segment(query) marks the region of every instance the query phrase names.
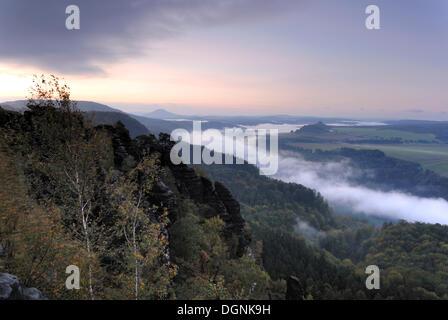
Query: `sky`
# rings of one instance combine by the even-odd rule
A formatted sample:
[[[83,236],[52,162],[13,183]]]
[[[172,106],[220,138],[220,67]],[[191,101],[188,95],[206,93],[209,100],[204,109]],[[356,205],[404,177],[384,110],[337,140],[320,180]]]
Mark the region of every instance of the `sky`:
[[[129,112],[142,113],[161,107],[180,114],[200,114],[251,115],[283,114],[365,118],[392,118],[448,120],[448,92],[446,88],[448,69],[448,0],[277,0],[42,0],[38,1],[16,0],[1,0],[0,7],[0,102],[27,97],[33,74],[54,74],[63,78],[71,88],[73,99],[105,103]],[[365,27],[366,7],[372,3],[380,8],[380,30],[369,30]],[[66,6],[75,4],[80,8],[80,30],[66,30]]]

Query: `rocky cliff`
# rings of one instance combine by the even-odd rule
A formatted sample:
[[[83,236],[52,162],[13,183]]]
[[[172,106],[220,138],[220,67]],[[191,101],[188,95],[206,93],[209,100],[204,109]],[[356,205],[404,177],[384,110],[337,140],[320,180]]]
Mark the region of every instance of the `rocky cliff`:
[[[169,136],[162,134],[158,140],[152,135],[138,137],[134,140],[130,139],[128,132],[122,125],[117,126],[103,126],[97,127],[107,130],[112,137],[116,165],[120,166],[129,155],[138,160],[144,153],[154,155],[159,159],[161,165],[174,180],[169,186],[162,179],[154,188],[150,196],[155,204],[168,209],[168,214],[171,222],[176,222],[178,215],[176,203],[176,197],[190,199],[201,206],[201,215],[205,218],[219,216],[226,224],[224,235],[235,256],[242,257],[251,241],[251,237],[246,228],[246,224],[240,212],[240,206],[227,187],[218,182],[213,182],[206,177],[199,176],[194,169],[184,164],[174,165],[170,159],[170,152],[174,143],[170,141]]]

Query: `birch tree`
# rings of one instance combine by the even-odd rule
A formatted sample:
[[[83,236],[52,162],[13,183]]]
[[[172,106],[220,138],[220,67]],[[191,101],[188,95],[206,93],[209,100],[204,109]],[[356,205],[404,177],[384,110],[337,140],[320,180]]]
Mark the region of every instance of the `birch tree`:
[[[124,238],[126,243],[126,255],[129,259],[128,271],[131,271],[132,277],[125,277],[125,279],[132,279],[132,295],[135,300],[151,297],[160,297],[166,292],[166,288],[176,271],[166,258],[168,241],[166,237],[166,229],[167,221],[166,212],[158,215],[158,207],[150,204],[147,198],[148,194],[152,189],[154,184],[158,179],[158,170],[154,159],[145,158],[133,169],[129,173],[118,178],[111,185],[111,196],[117,208],[119,216],[117,227]]]
[[[30,120],[33,130],[29,138],[31,147],[35,150],[34,139],[39,144],[43,144],[36,155],[36,165],[44,174],[50,178],[51,197],[63,210],[63,215],[65,223],[75,238],[79,239],[83,244],[87,257],[87,272],[88,292],[90,299],[94,299],[93,268],[95,256],[95,243],[101,235],[95,234],[95,230],[99,229],[98,223],[99,217],[93,215],[93,210],[96,192],[102,187],[102,182],[98,178],[98,172],[106,161],[104,150],[111,150],[110,141],[106,134],[96,130],[86,122],[81,112],[76,109],[76,104],[70,100],[70,92],[68,87],[59,83],[56,77],[52,76],[48,78],[44,77],[34,79],[34,86],[31,90],[32,96],[27,106],[37,115]]]

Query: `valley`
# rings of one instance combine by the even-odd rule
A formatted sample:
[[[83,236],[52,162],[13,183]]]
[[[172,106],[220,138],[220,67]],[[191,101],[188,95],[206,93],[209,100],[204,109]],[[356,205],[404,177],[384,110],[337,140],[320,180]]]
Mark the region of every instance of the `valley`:
[[[404,310],[434,311],[413,300],[448,300],[448,92],[446,88],[448,69],[448,0],[343,1],[263,0],[78,0],[69,5],[64,1],[45,0],[33,1],[0,0],[0,60],[0,307],[10,305],[13,316],[23,309],[48,314],[48,304],[10,303],[6,300],[71,300],[63,304],[85,317],[104,318],[117,309],[135,315],[194,318],[274,317],[278,318],[301,317],[309,311],[315,317],[321,311],[362,317],[364,312],[394,316],[375,300],[410,300],[407,305],[396,303],[402,318]],[[366,304],[332,300],[370,300]],[[97,304],[98,316],[89,310]]]
[[[158,111],[154,116],[161,115],[164,119],[142,117],[92,104],[81,103],[83,118],[111,137],[114,167],[124,176],[133,170],[144,170],[135,162],[148,150],[158,157],[161,167],[156,167],[161,180],[147,200],[156,205],[167,205],[170,224],[161,224],[170,234],[169,246],[172,256],[173,270],[160,263],[165,280],[173,283],[165,297],[172,295],[189,299],[202,296],[211,297],[205,288],[209,284],[205,279],[212,270],[221,270],[223,277],[248,284],[249,279],[260,281],[264,284],[247,298],[285,299],[286,280],[293,276],[301,283],[300,295],[307,299],[327,299],[448,298],[448,289],[443,286],[447,276],[443,271],[447,248],[448,179],[444,178],[448,156],[441,126],[434,133],[427,127],[416,132],[392,129],[386,123],[369,128],[347,119],[321,119],[280,116],[272,122],[262,117],[231,117],[181,116]],[[279,128],[279,172],[273,177],[261,176],[257,167],[248,164],[236,165],[194,165],[193,170],[184,165],[174,166],[167,157],[170,136],[162,133],[157,139],[153,134],[176,128],[192,129],[193,120],[201,120],[204,127],[222,130],[227,127],[252,128]],[[363,288],[362,274],[366,264],[378,264],[383,270],[383,291],[370,293]],[[18,108],[0,113],[0,121],[7,130],[18,130],[22,112],[39,120],[39,112],[34,107],[29,111]],[[207,268],[202,259],[195,262],[200,247],[213,256],[218,248],[209,241],[217,241],[224,251],[212,258],[213,269],[199,273],[189,268]],[[234,286],[221,284],[223,297],[233,298],[236,293]],[[239,265],[250,269],[250,274],[231,276]],[[114,204],[107,201],[97,204],[114,211]],[[51,293],[42,282],[38,284],[48,294],[58,296],[60,292]],[[200,277],[204,283],[191,284],[193,277]],[[110,248],[102,258],[107,260],[115,249]],[[412,252],[403,251],[402,243],[413,248]],[[384,242],[393,249],[385,256]],[[413,246],[418,239],[425,242],[425,246]],[[37,189],[36,197],[49,197]],[[172,277],[175,269],[181,275]],[[200,238],[193,236],[200,229]],[[149,298],[156,293],[148,290]],[[63,112],[50,109],[44,112]],[[215,278],[214,285],[218,285],[220,280]],[[413,281],[403,281],[405,276]],[[109,157],[106,152],[101,157]]]
[[[443,176],[448,177],[448,144],[400,144],[394,145],[372,144],[341,144],[319,143],[313,143],[297,142],[289,144],[292,146],[312,150],[333,150],[343,148],[351,148],[361,150],[379,150],[391,157],[418,163],[424,168],[435,172]]]

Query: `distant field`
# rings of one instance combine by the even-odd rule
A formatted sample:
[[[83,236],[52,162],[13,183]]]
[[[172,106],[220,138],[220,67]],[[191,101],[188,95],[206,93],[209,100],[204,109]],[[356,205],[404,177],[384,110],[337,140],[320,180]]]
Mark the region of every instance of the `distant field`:
[[[425,168],[433,171],[443,176],[448,177],[448,145],[438,144],[431,145],[419,144],[393,145],[375,145],[371,144],[367,145],[345,144],[335,144],[301,143],[294,143],[293,145],[300,147],[312,149],[331,150],[337,149],[343,147],[358,149],[377,149],[382,151],[388,156],[419,163]]]
[[[331,129],[338,132],[357,136],[377,138],[391,139],[396,138],[400,138],[405,141],[416,141],[437,142],[435,135],[430,133],[416,133],[408,131],[397,130],[378,128],[352,127],[334,127]]]

